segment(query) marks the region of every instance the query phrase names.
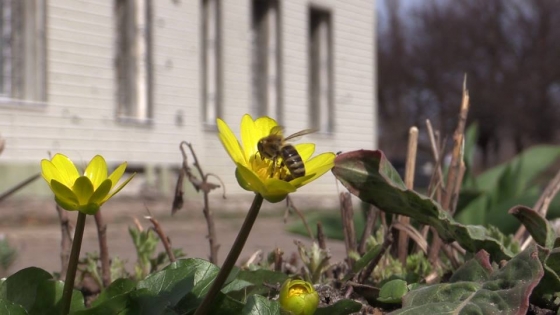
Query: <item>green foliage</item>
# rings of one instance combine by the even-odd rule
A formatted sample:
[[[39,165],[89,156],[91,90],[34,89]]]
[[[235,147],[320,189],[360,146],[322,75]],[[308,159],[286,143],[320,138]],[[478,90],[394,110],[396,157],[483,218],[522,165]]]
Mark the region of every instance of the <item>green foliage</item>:
[[[451,278],[449,283],[444,283],[427,286],[410,291],[403,299],[403,308],[390,314],[396,315],[401,314],[494,314],[526,314],[529,304],[529,296],[543,275],[543,269],[539,259],[540,250],[533,246],[513,257],[503,269],[498,269],[490,263],[490,256],[484,251],[480,251],[475,258],[467,262],[457,270]]]
[[[137,262],[135,266],[135,275],[136,279],[142,279],[148,275],[153,271],[153,267],[151,262],[151,258],[154,254],[159,240],[158,236],[150,229],[143,231],[136,228],[129,228],[129,233],[131,237],[137,253]]]
[[[154,256],[157,246],[160,240],[156,233],[152,229],[140,230],[137,228],[129,228],[129,233],[131,236],[137,255],[137,261],[134,267],[135,269],[135,279],[139,280],[144,278],[161,267],[169,263],[168,255],[164,252],[159,253],[155,258]],[[184,255],[181,249],[172,249],[176,258],[184,256]]]
[[[441,209],[439,204],[415,192],[406,189],[401,179],[396,176],[394,170],[380,151],[362,151],[340,154],[336,159],[333,172],[350,191],[363,200],[371,203],[391,214],[406,215],[423,224],[431,225],[445,242],[456,241],[470,253],[478,252],[475,258],[463,264],[454,274],[449,282],[422,287],[421,291],[415,287],[403,297],[403,308],[393,314],[446,314],[452,312],[458,314],[469,314],[476,310],[482,314],[525,314],[530,300],[542,306],[550,306],[556,293],[560,291],[560,240],[551,225],[534,210],[519,205],[509,212],[522,223],[538,245],[530,247],[519,254],[519,245],[509,236],[504,236],[497,228],[491,227],[487,229],[480,226],[464,225],[457,222]],[[388,255],[384,259],[388,262],[383,266],[384,276],[399,277],[400,262]],[[504,170],[501,187],[510,180],[514,180],[513,174],[526,172],[524,164],[519,164]],[[421,266],[430,267],[423,256],[415,259],[407,259],[407,266],[410,261],[415,261],[418,267],[415,271],[419,273],[427,271]],[[500,188],[498,199],[520,191],[519,186]],[[380,300],[398,302],[397,294],[384,292]],[[500,270],[494,262],[509,260]]]
[[[16,249],[11,246],[8,239],[3,235],[0,235],[0,272],[3,273],[12,265],[15,260],[17,256],[17,252]]]
[[[328,251],[320,248],[316,242],[313,242],[312,246],[308,249],[301,243],[298,244],[298,251],[301,259],[304,265],[304,269],[306,274],[306,280],[307,280],[313,283],[318,283],[323,275],[330,266],[327,265],[330,255]]]
[[[457,208],[456,219],[460,222],[466,224],[478,224],[486,226],[492,225],[497,226],[503,233],[513,233],[519,225],[506,211],[517,204],[534,205],[540,196],[540,191],[537,180],[541,173],[550,167],[560,156],[560,147],[542,145],[533,147],[523,152],[509,161],[485,171],[478,176],[474,176],[472,170],[477,133],[477,126],[473,123],[466,132],[465,151],[465,163],[467,167]],[[560,216],[560,199],[551,204],[549,213],[551,218]]]
[[[395,278],[404,280],[411,284],[419,281],[430,274],[433,270],[432,266],[425,255],[421,252],[408,255],[406,259],[406,264],[403,266],[401,262],[396,258],[390,255],[383,256],[383,261],[377,266],[375,268],[371,276],[373,281],[377,283],[383,283],[387,280],[395,279]]]
[[[54,280],[51,274],[39,268],[31,267],[22,270],[10,276],[1,284],[0,291],[0,305],[2,305],[2,314],[16,314],[43,315],[58,314],[61,312],[59,302],[62,296],[64,282]],[[71,303],[71,311],[78,311],[84,309],[83,298],[81,292],[74,290]]]
[[[387,282],[382,286],[379,294],[378,301],[385,303],[400,304],[404,295],[408,292],[407,282],[399,279],[395,279]]]
[[[79,291],[74,291],[71,307],[71,315],[105,315],[109,314],[152,315],[191,314],[199,304],[218,272],[218,267],[204,260],[198,259],[185,259],[176,261],[160,271],[154,272],[141,281],[135,282],[129,279],[118,279],[103,291],[87,310],[82,295]],[[273,315],[280,314],[280,307],[277,301],[269,299],[260,294],[271,295],[270,284],[280,284],[288,278],[284,273],[265,270],[249,271],[236,269],[229,278],[226,285],[214,303],[210,314]],[[63,285],[62,281],[54,281],[49,273],[37,268],[27,268],[7,278],[0,286],[0,306],[3,314],[8,310],[13,314],[58,314]],[[343,315],[358,311],[361,307],[360,303],[348,300],[342,300],[335,304],[317,311],[317,314],[332,314]]]
[[[464,248],[472,253],[483,249],[490,253],[495,260],[510,259],[514,254],[501,243],[490,235],[487,229],[481,226],[465,225],[459,223],[435,201],[414,191],[407,189],[397,172],[385,157],[381,151],[371,151],[361,150],[341,154],[337,156],[333,170],[334,174],[349,191],[363,200],[372,204],[388,213],[408,216],[420,223],[432,226],[443,240],[447,242],[456,241]]]

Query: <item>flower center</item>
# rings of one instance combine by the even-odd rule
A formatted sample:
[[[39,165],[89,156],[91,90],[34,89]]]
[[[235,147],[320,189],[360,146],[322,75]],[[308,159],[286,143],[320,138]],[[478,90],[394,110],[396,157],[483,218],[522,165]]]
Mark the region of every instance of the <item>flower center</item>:
[[[306,294],[308,293],[305,287],[299,285],[295,285],[289,289],[289,293],[288,295],[289,297],[303,295],[301,294]]]
[[[265,180],[269,178],[274,178],[282,180],[289,181],[291,177],[291,175],[288,169],[282,162],[282,158],[272,159],[264,158],[259,152],[250,157],[250,165],[252,169],[261,179]]]

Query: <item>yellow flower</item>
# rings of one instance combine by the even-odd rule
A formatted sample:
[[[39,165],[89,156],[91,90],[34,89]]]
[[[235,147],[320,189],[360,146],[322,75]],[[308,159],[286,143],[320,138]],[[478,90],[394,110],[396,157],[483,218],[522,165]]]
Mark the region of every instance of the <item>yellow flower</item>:
[[[269,136],[272,128],[279,125],[274,119],[266,116],[253,120],[251,116],[246,113],[241,120],[241,134],[242,146],[227,124],[220,119],[216,119],[219,132],[219,137],[223,145],[237,167],[236,172],[236,177],[241,188],[261,194],[265,199],[271,202],[278,202],[284,199],[288,194],[296,191],[296,189],[318,178],[333,167],[335,154],[330,152],[321,154],[311,158],[315,150],[315,145],[310,143],[293,145],[303,160],[305,168],[305,175],[291,180],[289,171],[285,166],[273,165],[273,160],[264,157],[258,152],[257,145],[260,139]]]
[[[127,165],[126,161],[118,166],[116,170],[109,176],[105,160],[101,155],[96,155],[90,162],[85,170],[84,175],[80,176],[79,172],[74,164],[69,158],[64,155],[59,153],[54,156],[51,161],[45,159],[41,160],[42,175],[55,195],[55,199],[59,206],[67,210],[77,210],[86,214],[94,214],[99,210],[100,206],[123,188],[132,178],[134,174],[118,187],[113,189],[124,173]]]
[[[318,294],[310,283],[303,280],[295,279],[296,280],[287,279],[281,287],[279,298],[279,302],[283,310],[287,311],[294,315],[312,315],[317,308],[319,301],[319,296]]]

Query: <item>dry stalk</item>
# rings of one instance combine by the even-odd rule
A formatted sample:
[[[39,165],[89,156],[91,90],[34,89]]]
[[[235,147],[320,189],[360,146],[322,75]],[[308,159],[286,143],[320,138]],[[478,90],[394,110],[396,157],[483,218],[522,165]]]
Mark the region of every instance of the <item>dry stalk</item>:
[[[105,288],[111,284],[110,263],[110,259],[108,249],[106,232],[107,226],[104,222],[102,216],[101,211],[98,211],[94,216],[98,235],[98,239],[100,252],[101,270],[102,283]]]
[[[67,270],[70,254],[72,243],[72,238],[70,222],[68,216],[68,212],[64,210],[57,204],[56,208],[59,218],[61,229],[61,251],[60,255],[61,259],[61,263],[60,280],[64,281]]]
[[[341,215],[344,235],[347,259],[350,266],[353,265],[353,260],[351,257],[351,253],[356,251],[356,246],[355,231],[353,217],[353,211],[351,199],[351,196],[349,192],[340,192],[340,197]]]
[[[162,228],[160,224],[151,214],[148,208],[146,206],[146,211],[148,212],[148,216],[143,217],[147,219],[152,223],[154,231],[155,231],[162,242],[162,243],[170,261],[171,262],[175,262],[176,258],[173,252],[171,245],[171,240],[167,237]]]
[[[546,216],[550,203],[554,198],[560,189],[560,169],[549,183],[538,200],[533,207],[541,216],[546,217]],[[526,241],[526,228],[522,224],[517,231],[514,238],[524,245],[525,245]]]
[[[393,242],[393,238],[391,230],[387,230],[383,244],[379,253],[376,257],[372,259],[366,268],[362,269],[358,277],[358,282],[362,284],[366,283],[365,282],[369,277],[372,273],[374,269],[378,264],[381,259],[387,250],[391,245]]]
[[[466,77],[465,79],[463,89],[463,93],[458,122],[456,129],[453,136],[453,144],[452,157],[445,186],[446,190],[443,195],[442,206],[444,209],[453,213],[453,203],[459,192],[462,178],[461,173],[461,165],[463,160],[464,142],[464,134],[469,106],[469,96],[468,91],[466,88]],[[442,241],[436,233],[434,235],[428,258],[431,263],[435,265],[439,265],[439,254],[442,245]]]
[[[396,223],[391,226],[395,229],[399,230],[400,234],[407,234],[407,236],[414,240],[414,241],[419,248],[426,254],[427,254],[428,250],[428,245],[427,240],[423,237],[421,233],[412,226],[409,224],[404,224],[400,222],[394,222]]]
[[[282,272],[283,258],[283,252],[280,248],[276,248],[274,251],[274,271],[280,272],[281,270]]]
[[[2,153],[5,147],[5,141],[0,134],[0,154]]]
[[[0,203],[11,195],[28,185],[37,179],[41,177],[41,173],[38,173],[34,175],[17,184],[11,188],[1,194],[0,195]]]
[[[379,213],[379,211],[376,211],[375,207],[371,204],[366,215],[366,222],[365,227],[360,240],[358,247],[358,252],[360,255],[364,255],[366,250],[366,244],[369,237],[372,233]]]
[[[197,192],[201,191],[203,192],[204,202],[203,214],[207,223],[209,247],[210,247],[209,261],[217,265],[219,244],[217,244],[217,240],[213,215],[209,203],[209,192],[222,186],[208,182],[208,179],[211,175],[219,180],[223,187],[223,197],[225,200],[225,187],[221,179],[213,173],[204,173],[198,160],[194,150],[191,144],[184,141],[180,142],[180,149],[182,154],[183,160],[182,166],[177,183],[172,209],[172,214],[179,210],[183,205],[183,182],[185,175]],[[195,176],[188,165],[188,161],[184,146],[188,147],[194,160],[193,165],[197,170],[201,179]]]
[[[441,151],[441,147],[436,139],[436,135],[435,134],[431,123],[429,119],[426,119],[426,125],[427,129],[433,156],[435,163],[435,171],[437,171],[437,176],[432,176],[440,179],[440,180],[444,178],[442,168],[441,170],[442,160],[442,156],[444,151]],[[441,180],[442,188],[444,184]]]
[[[412,190],[414,185],[414,180],[416,160],[417,155],[418,133],[418,128],[414,126],[409,129],[409,138],[408,143],[406,163],[405,174],[405,184],[408,189]],[[404,231],[401,230],[399,234],[397,249],[398,253],[398,257],[403,266],[406,264],[406,260],[408,253],[408,234]],[[399,222],[404,225],[410,225],[410,218],[406,216],[399,216],[398,221]]]
[[[327,250],[326,241],[326,236],[325,236],[321,222],[317,222],[317,242],[319,247],[323,250]],[[326,271],[326,276],[329,280],[333,277],[333,273],[332,268],[328,268]],[[327,259],[325,264],[330,266],[330,261],[331,260]]]
[[[284,217],[284,222],[287,222],[287,218],[290,211],[291,210],[293,210],[300,218],[304,225],[309,236],[311,240],[315,240],[312,232],[303,214],[295,205],[289,195],[288,195],[286,199],[287,206]]]

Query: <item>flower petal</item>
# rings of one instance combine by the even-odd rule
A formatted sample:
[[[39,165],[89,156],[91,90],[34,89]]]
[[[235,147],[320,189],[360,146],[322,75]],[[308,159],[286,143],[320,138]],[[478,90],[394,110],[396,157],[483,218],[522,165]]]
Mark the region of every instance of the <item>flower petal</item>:
[[[72,190],[76,196],[80,205],[86,205],[93,193],[94,189],[93,185],[91,181],[88,177],[84,176],[80,176],[75,182],[73,188],[72,186]]]
[[[76,167],[72,161],[67,157],[62,154],[58,153],[50,160],[57,169],[57,176],[52,179],[56,179],[65,185],[71,187],[74,183],[74,182],[80,175]]]
[[[308,174],[302,177],[299,177],[292,180],[290,182],[293,186],[297,188],[301,187],[303,182],[308,182],[311,178],[315,177],[315,173],[310,173],[312,174]]]
[[[41,164],[42,176],[49,185],[50,187],[52,179],[55,179],[60,182],[60,181],[64,181],[60,178],[59,177],[59,173],[56,167],[51,161],[44,159],[41,162]]]
[[[88,177],[93,185],[94,191],[107,177],[107,165],[105,159],[99,155],[95,155],[89,163],[84,173],[85,176]]]
[[[127,162],[125,162],[121,164],[111,173],[111,175],[107,178],[111,180],[113,186],[117,185],[123,175],[125,171],[127,166]]]
[[[111,190],[113,183],[110,179],[105,179],[93,193],[89,199],[87,204],[92,204],[92,203],[96,204],[101,205]]]
[[[74,192],[68,187],[58,181],[54,179],[51,182],[51,188],[56,198],[60,199],[62,201],[67,204],[78,205],[78,199]],[[70,210],[77,210],[75,209],[69,209],[65,208],[65,209]]]
[[[66,210],[73,211],[75,211],[79,209],[79,205],[68,200],[59,198],[55,194],[55,202],[62,208]]]
[[[263,194],[266,190],[265,185],[261,180],[254,172],[243,165],[239,163],[237,163],[237,171],[238,171],[241,178],[246,182],[246,187],[250,188],[249,189],[249,190]],[[239,183],[239,178],[238,181]]]
[[[241,174],[238,167],[237,169],[236,167],[235,174],[235,175],[239,185],[244,189],[248,191],[253,191],[252,188],[252,187],[247,181]]]
[[[299,143],[301,144],[296,144],[295,147],[298,153],[304,162],[308,160],[313,154],[315,150],[315,144],[309,143]]]
[[[270,202],[275,203],[284,200],[288,194],[296,191],[296,188],[290,183],[283,180],[278,179],[274,178],[268,178],[265,183],[266,187],[266,191],[262,193],[263,197]]]
[[[263,136],[256,131],[255,123],[252,118],[249,114],[245,114],[242,118],[241,124],[241,128],[240,132],[243,148],[244,153],[247,160],[257,152],[257,143]]]
[[[326,152],[328,153],[323,153],[313,158],[306,162],[306,173],[314,176],[307,180],[303,181],[300,185],[301,186],[305,185],[321,176],[328,171],[334,166],[334,160],[336,156],[333,152]]]
[[[81,207],[77,210],[85,214],[92,215],[93,215],[99,211],[100,207],[100,205],[96,203],[88,203],[88,204],[80,206]]]
[[[278,125],[278,123],[273,119],[267,116],[262,116],[264,117],[260,117],[255,120],[255,128],[254,132],[256,137],[258,137],[258,139],[265,137],[269,135],[272,128]]]
[[[102,203],[106,202],[107,200],[111,198],[123,189],[131,180],[136,174],[137,173],[134,173],[127,179],[109,195],[104,199]],[[112,183],[112,187],[113,186],[117,183]]]
[[[219,137],[224,147],[234,162],[235,163],[242,163],[247,166],[247,161],[238,140],[237,139],[229,127],[225,122],[218,118],[217,121],[217,125],[219,132]]]

